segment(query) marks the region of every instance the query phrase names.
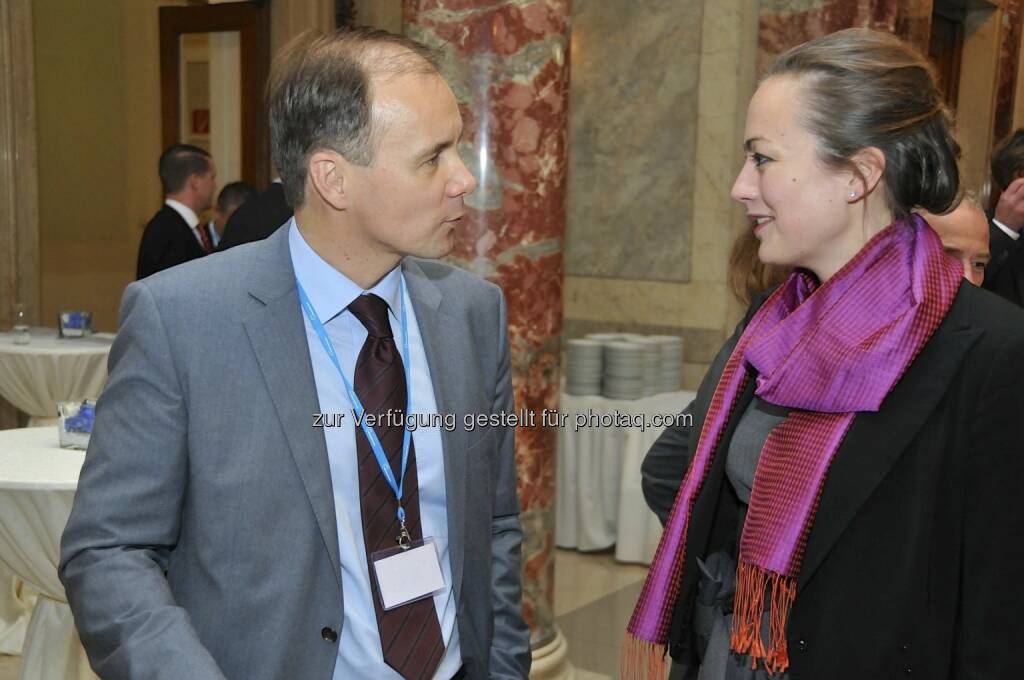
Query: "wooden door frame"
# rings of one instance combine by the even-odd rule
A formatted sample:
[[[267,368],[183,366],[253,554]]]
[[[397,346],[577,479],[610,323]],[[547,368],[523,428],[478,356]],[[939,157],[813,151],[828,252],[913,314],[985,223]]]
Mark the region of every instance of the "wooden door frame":
[[[180,39],[183,34],[237,31],[240,37],[241,127],[241,179],[257,187],[266,187],[270,179],[269,140],[265,111],[264,90],[269,71],[270,53],[270,25],[268,7],[250,2],[236,2],[210,5],[159,7],[162,149],[179,142],[180,122]]]

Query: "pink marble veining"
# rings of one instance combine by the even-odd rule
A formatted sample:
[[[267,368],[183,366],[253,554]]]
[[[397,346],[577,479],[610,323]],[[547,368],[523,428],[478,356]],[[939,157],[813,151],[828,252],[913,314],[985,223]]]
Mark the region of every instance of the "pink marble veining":
[[[893,33],[913,44],[923,53],[927,53],[933,0],[822,0],[813,7],[804,11],[777,13],[765,8],[763,2],[759,20],[758,73],[764,73],[774,58],[786,50],[808,40],[850,27],[865,27]]]
[[[444,51],[443,72],[459,98],[465,125],[461,152],[478,179],[479,189],[467,202],[467,218],[461,226],[452,260],[502,286],[508,303],[513,380],[517,408],[536,412],[558,408],[559,350],[562,321],[562,240],[565,229],[566,197],[570,3],[566,0],[404,0],[405,30],[410,36]],[[516,458],[524,535],[524,609],[535,647],[553,640],[553,551],[556,430],[542,427],[538,416],[537,426],[517,428]]]

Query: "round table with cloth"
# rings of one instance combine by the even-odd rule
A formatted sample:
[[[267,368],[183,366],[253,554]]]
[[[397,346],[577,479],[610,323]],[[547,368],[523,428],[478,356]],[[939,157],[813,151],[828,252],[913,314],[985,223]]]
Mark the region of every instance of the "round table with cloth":
[[[0,431],[0,564],[39,592],[24,639],[19,680],[95,680],[80,642],[57,572],[60,539],[70,513],[84,455],[83,451],[60,449],[57,428],[49,426]]]
[[[15,344],[13,333],[0,333],[0,396],[31,417],[28,425],[56,424],[56,402],[98,398],[107,377],[106,365],[113,334],[97,334],[83,338],[58,338],[56,328],[32,328],[31,343],[24,345]]]
[[[559,547],[574,548],[584,551],[604,550],[615,544],[615,556],[618,561],[650,564],[663,530],[658,518],[647,506],[642,493],[640,468],[647,451],[664,429],[663,425],[650,423],[665,418],[673,418],[683,410],[695,396],[695,392],[683,391],[664,393],[633,400],[618,400],[595,396],[571,395],[563,391],[560,396],[560,412],[565,419],[564,426],[559,428],[557,459],[556,543]],[[609,422],[616,413],[620,415],[620,422]]]

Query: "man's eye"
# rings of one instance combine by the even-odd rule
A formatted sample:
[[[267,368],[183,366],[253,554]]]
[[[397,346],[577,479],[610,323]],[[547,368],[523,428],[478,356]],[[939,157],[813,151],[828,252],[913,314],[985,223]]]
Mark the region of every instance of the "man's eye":
[[[985,271],[988,263],[984,261],[976,261],[971,264],[974,268],[980,271]]]
[[[432,157],[426,161],[426,164],[430,165],[435,166],[438,164],[439,160],[439,154]]]

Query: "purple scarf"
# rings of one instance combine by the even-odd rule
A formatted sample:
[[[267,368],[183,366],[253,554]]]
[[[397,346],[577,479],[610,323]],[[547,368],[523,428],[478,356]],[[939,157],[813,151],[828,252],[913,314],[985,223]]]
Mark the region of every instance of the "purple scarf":
[[[627,631],[621,670],[623,678],[664,678],[667,672],[665,655],[669,623],[681,581],[690,516],[751,370],[757,373],[755,394],[766,401],[793,410],[766,440],[755,472],[752,493],[740,541],[731,648],[738,653],[751,655],[753,668],[761,664],[769,673],[784,672],[788,666],[785,631],[808,536],[827,471],[857,412],[875,412],[944,318],[963,276],[959,263],[945,255],[939,239],[922,218],[913,214],[908,220],[894,223],[871,239],[841,270],[820,287],[809,274],[797,270],[760,308],[745,329],[719,380],[689,467],[679,491]],[[770,613],[769,640],[761,640],[761,620],[766,607]]]

